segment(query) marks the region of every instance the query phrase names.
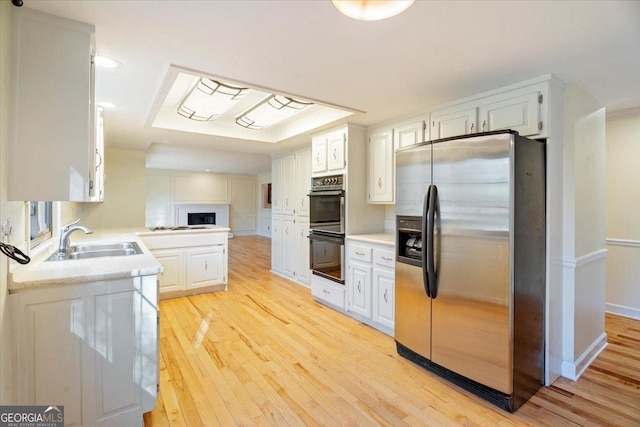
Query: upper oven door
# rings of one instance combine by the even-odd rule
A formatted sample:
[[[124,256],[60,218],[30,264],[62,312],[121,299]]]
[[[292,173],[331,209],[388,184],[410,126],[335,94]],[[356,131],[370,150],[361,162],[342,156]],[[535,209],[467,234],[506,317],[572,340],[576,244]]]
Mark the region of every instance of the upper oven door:
[[[336,233],[344,234],[344,191],[340,190],[331,190],[329,191],[313,191],[309,194],[310,206],[310,228],[314,230],[319,230]]]

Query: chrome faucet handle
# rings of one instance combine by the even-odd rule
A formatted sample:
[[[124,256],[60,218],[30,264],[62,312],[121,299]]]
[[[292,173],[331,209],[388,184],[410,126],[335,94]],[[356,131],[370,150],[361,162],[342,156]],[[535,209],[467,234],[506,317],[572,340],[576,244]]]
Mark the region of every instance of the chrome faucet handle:
[[[68,231],[70,227],[74,225],[79,223],[80,222],[80,218],[79,218],[74,221],[70,223],[65,225],[62,227],[62,231]]]

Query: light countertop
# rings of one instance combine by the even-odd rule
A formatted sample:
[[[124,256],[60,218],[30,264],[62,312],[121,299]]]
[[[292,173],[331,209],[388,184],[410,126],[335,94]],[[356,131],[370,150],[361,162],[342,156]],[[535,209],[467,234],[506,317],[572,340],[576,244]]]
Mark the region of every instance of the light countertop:
[[[386,233],[363,234],[352,235],[348,235],[345,237],[349,240],[362,241],[362,242],[382,244],[389,245],[395,245],[395,240],[396,236],[395,233],[385,232]]]
[[[54,238],[46,249],[36,252],[29,264],[17,266],[10,272],[8,287],[10,294],[21,290],[46,286],[55,286],[68,285],[148,275],[154,275],[162,272],[162,266],[149,251],[139,236],[165,234],[204,233],[215,231],[228,232],[228,228],[216,226],[209,226],[204,229],[174,231],[174,230],[151,231],[144,227],[94,230],[92,234],[85,235],[81,231],[77,231],[71,235],[71,245],[82,243],[136,242],[142,250],[143,254],[133,255],[57,261],[44,261],[58,249],[58,241]]]

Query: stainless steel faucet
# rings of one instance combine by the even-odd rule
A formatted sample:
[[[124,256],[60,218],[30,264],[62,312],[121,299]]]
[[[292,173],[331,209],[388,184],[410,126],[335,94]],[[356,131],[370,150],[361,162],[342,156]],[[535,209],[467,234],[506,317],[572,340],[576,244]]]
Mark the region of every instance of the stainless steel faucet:
[[[86,234],[92,234],[93,232],[89,229],[87,227],[76,225],[75,224],[79,223],[80,219],[80,218],[64,226],[61,232],[60,236],[60,240],[58,252],[59,255],[66,254],[69,248],[69,238],[71,233],[77,230],[81,230]]]

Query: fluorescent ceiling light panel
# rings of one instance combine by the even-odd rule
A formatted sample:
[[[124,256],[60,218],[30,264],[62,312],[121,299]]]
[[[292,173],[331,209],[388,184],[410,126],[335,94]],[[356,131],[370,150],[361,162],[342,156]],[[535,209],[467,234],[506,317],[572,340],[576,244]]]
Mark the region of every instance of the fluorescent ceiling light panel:
[[[151,127],[213,136],[216,141],[232,139],[270,143],[277,143],[297,136],[338,121],[360,111],[345,107],[328,104],[324,102],[259,86],[174,65],[171,65],[148,117],[147,125]],[[208,92],[212,94],[215,87],[216,96],[221,96],[232,106],[214,120],[202,120],[219,112],[210,110],[196,114],[200,120],[187,119],[177,111],[183,106],[197,112],[187,99],[187,95],[197,92],[196,87],[202,81],[207,82]],[[231,91],[208,81],[215,82],[236,89]],[[240,91],[243,95],[234,102],[229,100]],[[267,114],[257,110],[263,103],[267,109]],[[211,99],[211,95],[203,94],[194,95]],[[258,131],[254,128],[268,126]],[[273,105],[265,105],[270,99]],[[187,115],[192,113],[184,110]],[[228,95],[222,96],[223,91]],[[270,118],[273,113],[276,117]]]
[[[313,103],[304,102],[280,95],[272,95],[243,114],[236,118],[236,123],[241,126],[251,129],[264,129],[270,126],[286,119],[301,111]]]
[[[250,90],[248,88],[238,87],[207,78],[201,78],[197,84],[187,95],[176,111],[182,116],[197,121],[210,121],[218,118],[227,111],[243,96]]]

